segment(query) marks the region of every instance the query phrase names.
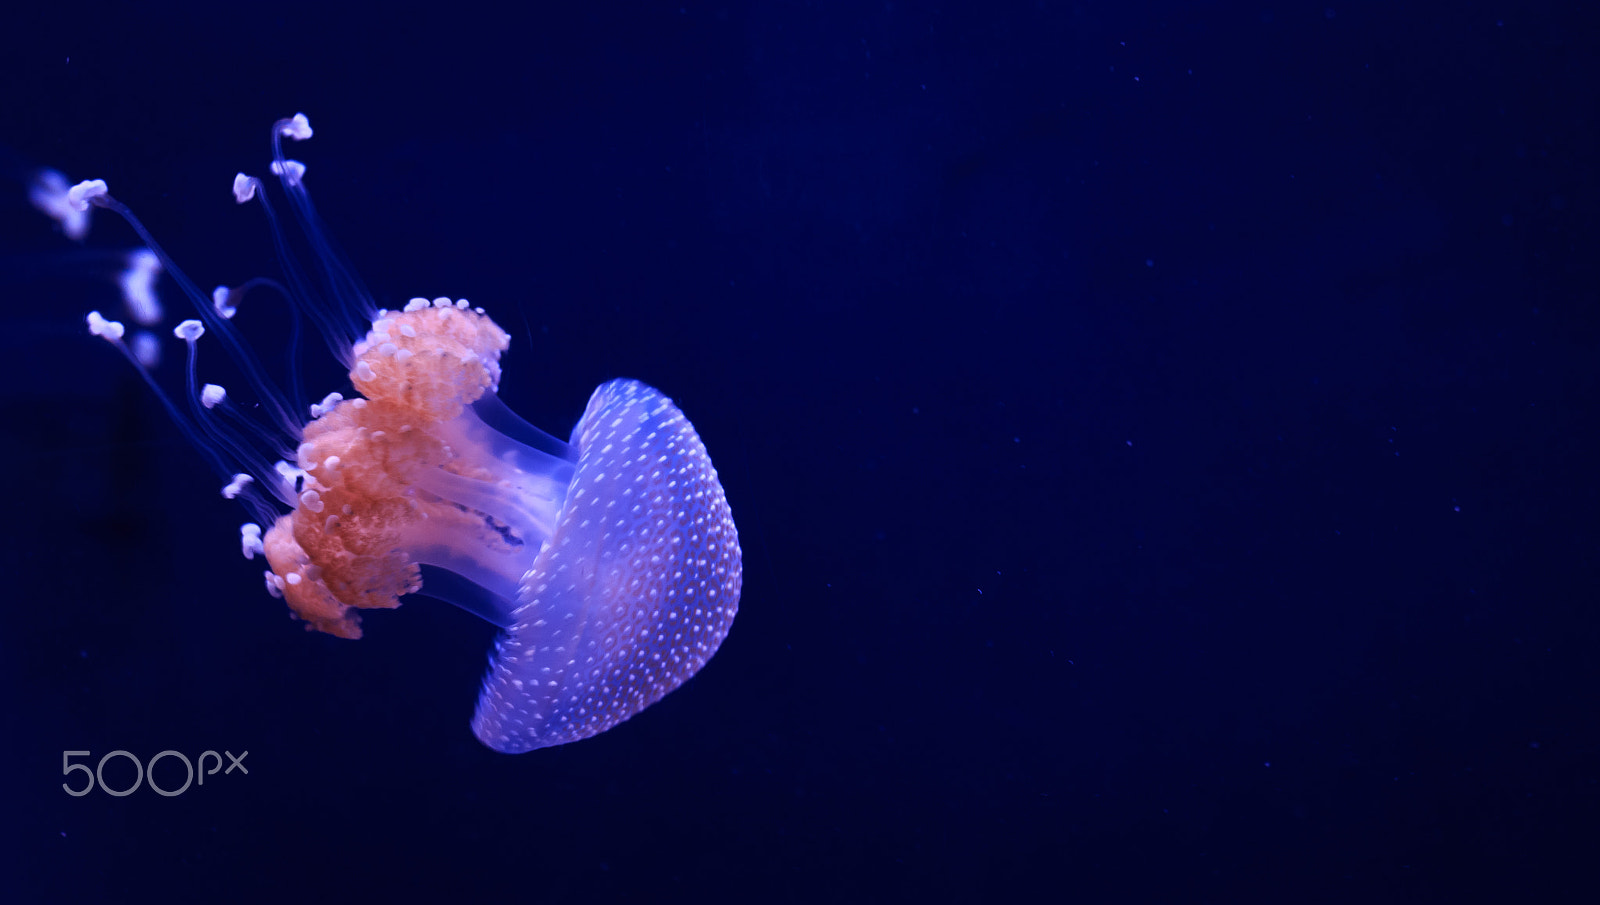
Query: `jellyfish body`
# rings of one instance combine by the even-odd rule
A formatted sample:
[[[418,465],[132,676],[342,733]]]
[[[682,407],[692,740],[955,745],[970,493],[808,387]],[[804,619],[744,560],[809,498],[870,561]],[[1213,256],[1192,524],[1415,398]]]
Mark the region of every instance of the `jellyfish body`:
[[[251,522],[240,531],[244,555],[265,554],[267,591],[283,598],[307,628],[347,638],[361,637],[359,609],[397,607],[402,596],[424,590],[424,575],[456,578],[427,589],[501,626],[472,726],[480,741],[498,751],[517,753],[588,738],[631,717],[692,677],[718,649],[736,614],[742,577],[737,531],[716,471],[693,426],[669,398],[637,380],[613,380],[596,389],[566,444],[512,415],[496,397],[508,336],[480,308],[443,298],[413,300],[402,311],[373,310],[366,334],[343,348],[355,395],[331,394],[312,408],[312,421],[291,427],[292,458],[269,468],[241,453],[238,435],[214,417],[228,398],[220,386],[195,390],[195,343],[206,330],[199,321],[186,321],[176,332],[190,347],[191,417],[162,397],[192,436],[216,439],[202,449],[229,481],[224,496],[261,500],[260,487],[290,508],[265,530]],[[365,300],[364,290],[325,241],[302,184],[305,168],[275,152],[278,137],[309,138],[309,125],[299,116],[276,125],[274,166],[314,246],[328,251],[319,264],[329,295]],[[208,304],[163,254],[163,263],[233,349],[240,344],[229,323],[236,298],[218,289]],[[96,184],[76,199],[122,212],[158,254],[162,254],[132,216]],[[91,313],[90,331],[121,346],[121,325]],[[286,260],[294,299],[312,305],[309,280]],[[327,333],[348,320],[348,312],[322,312],[317,320]],[[259,184],[235,182],[240,203],[255,195]],[[257,467],[240,472],[228,454]]]
[[[514,622],[500,641],[472,725],[478,738],[499,751],[521,751],[580,739],[601,732],[653,703],[698,671],[717,649],[732,624],[741,587],[741,563],[736,530],[717,475],[694,428],[670,400],[638,381],[614,380],[596,389],[572,438],[580,456],[554,535],[519,584]]]

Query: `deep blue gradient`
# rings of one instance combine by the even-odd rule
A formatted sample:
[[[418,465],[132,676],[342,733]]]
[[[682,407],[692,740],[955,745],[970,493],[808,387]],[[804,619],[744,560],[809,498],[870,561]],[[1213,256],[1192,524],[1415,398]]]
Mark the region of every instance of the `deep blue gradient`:
[[[624,375],[658,386],[691,418],[718,466],[745,548],[744,601],[727,643],[699,676],[633,720],[590,741],[509,758],[482,747],[468,728],[494,629],[455,607],[422,599],[368,617],[361,642],[304,634],[238,553],[238,508],[120,357],[82,332],[84,311],[117,303],[9,181],[0,186],[0,281],[8,307],[0,362],[6,618],[0,631],[0,837],[6,901],[720,901],[1514,902],[1586,900],[1600,825],[1597,482],[1596,70],[1577,18],[1551,3],[559,4],[473,17],[452,4],[415,17],[264,5],[26,11],[0,34],[0,147],[11,161],[104,178],[202,287],[277,273],[261,211],[232,204],[233,173],[265,174],[272,120],[304,109],[318,135],[294,149],[327,224],[380,303],[450,294],[483,306],[513,335],[501,395],[520,416],[564,438],[596,384]],[[63,793],[62,751],[248,750],[249,775],[217,776],[177,797]],[[288,325],[265,296],[239,320],[278,375]],[[310,400],[346,385],[317,342],[307,339],[302,391]],[[87,246],[131,247],[125,225],[101,215]],[[201,365],[233,389],[215,346]]]

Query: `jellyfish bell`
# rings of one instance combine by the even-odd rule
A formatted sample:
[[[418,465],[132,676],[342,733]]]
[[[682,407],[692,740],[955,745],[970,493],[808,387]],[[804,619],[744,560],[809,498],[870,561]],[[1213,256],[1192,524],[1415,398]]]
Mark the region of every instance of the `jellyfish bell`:
[[[243,293],[224,288],[203,295],[156,245],[137,219],[96,180],[68,191],[69,204],[107,208],[125,216],[200,314],[174,331],[189,347],[187,413],[141,368],[141,373],[227,483],[222,495],[250,504],[257,519],[241,527],[241,552],[266,559],[265,585],[310,630],[359,639],[362,609],[397,607],[402,596],[422,591],[457,604],[501,627],[472,724],[477,738],[495,750],[514,753],[585,739],[631,717],[692,677],[725,639],[737,610],[742,574],[737,531],[715,468],[694,428],[670,398],[637,380],[615,379],[597,388],[567,442],[544,433],[513,414],[496,396],[509,337],[482,309],[451,298],[414,299],[397,312],[376,308],[326,236],[304,189],[305,167],[282,156],[280,140],[310,138],[310,124],[301,114],[274,125],[274,170],[317,256],[315,279],[295,264],[259,182],[241,174],[233,188],[240,204],[259,198],[272,220],[289,285],[276,287],[318,323],[347,366],[354,394],[332,393],[309,407],[311,420],[301,425],[260,367],[232,320]],[[215,331],[278,423],[283,456],[274,464],[258,449],[267,432],[232,403],[223,386],[199,383],[198,347]],[[128,355],[122,324],[91,311],[88,329]],[[346,332],[359,315],[367,322],[358,338]]]

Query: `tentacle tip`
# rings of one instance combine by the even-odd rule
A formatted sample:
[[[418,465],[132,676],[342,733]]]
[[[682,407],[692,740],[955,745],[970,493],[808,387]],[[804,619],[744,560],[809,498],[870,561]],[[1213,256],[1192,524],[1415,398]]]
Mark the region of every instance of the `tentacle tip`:
[[[64,175],[54,169],[42,169],[35,174],[29,186],[29,198],[33,206],[57,222],[65,236],[75,241],[81,241],[87,234],[90,222],[86,203],[83,209],[73,207],[68,197],[70,188]]]
[[[314,135],[307,116],[302,112],[297,112],[293,117],[279,121],[278,130],[280,134],[293,140],[300,141],[308,139]]]
[[[120,322],[106,319],[99,311],[92,311],[85,317],[90,335],[98,336],[112,343],[120,343],[125,333],[125,326]]]
[[[93,179],[80,182],[67,191],[67,203],[74,211],[85,212],[96,199],[109,196],[106,182],[102,179]]]
[[[236,203],[241,204],[246,203],[254,198],[259,184],[257,179],[241,172],[235,174],[232,189]]]
[[[275,160],[270,164],[271,171],[283,179],[285,183],[292,186],[300,184],[307,168],[300,160],[286,159],[281,161]]]
[[[237,314],[237,308],[233,303],[233,290],[226,286],[220,285],[213,290],[212,301],[215,310],[223,319],[231,319]]]

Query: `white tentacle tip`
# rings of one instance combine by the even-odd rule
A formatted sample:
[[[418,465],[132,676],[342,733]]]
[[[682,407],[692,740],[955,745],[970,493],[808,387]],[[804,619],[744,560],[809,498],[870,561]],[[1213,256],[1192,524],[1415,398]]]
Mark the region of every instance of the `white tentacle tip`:
[[[232,189],[236,203],[243,204],[253,199],[257,189],[257,180],[239,171],[234,178]]]
[[[284,121],[280,127],[280,134],[293,140],[299,141],[308,139],[312,137],[313,131],[308,119],[304,113],[297,113],[292,117]]]
[[[241,538],[241,551],[246,559],[253,559],[257,553],[265,554],[260,525],[253,523],[246,523],[241,526],[240,532]],[[253,480],[249,475],[243,474],[234,475],[234,482],[229,487],[237,486],[240,491]],[[225,488],[224,495],[228,495]]]
[[[298,185],[302,181],[306,168],[302,162],[291,159],[287,159],[280,162],[275,160],[270,165],[272,173],[283,178],[287,185]]]
[[[34,207],[59,223],[64,235],[75,241],[83,239],[88,232],[90,220],[87,209],[74,208],[68,198],[70,188],[64,175],[56,170],[44,169],[36,173],[29,187],[29,198]]]
[[[237,308],[233,303],[233,290],[229,287],[220,284],[213,290],[212,297],[213,306],[217,313],[225,319],[232,319],[237,312]]]
[[[93,199],[109,195],[106,182],[100,178],[93,180],[85,180],[73,186],[67,193],[67,203],[73,210],[81,212],[87,211]]]
[[[125,326],[120,322],[106,319],[97,311],[92,311],[87,315],[86,320],[90,334],[114,343],[122,341],[125,331]]]

